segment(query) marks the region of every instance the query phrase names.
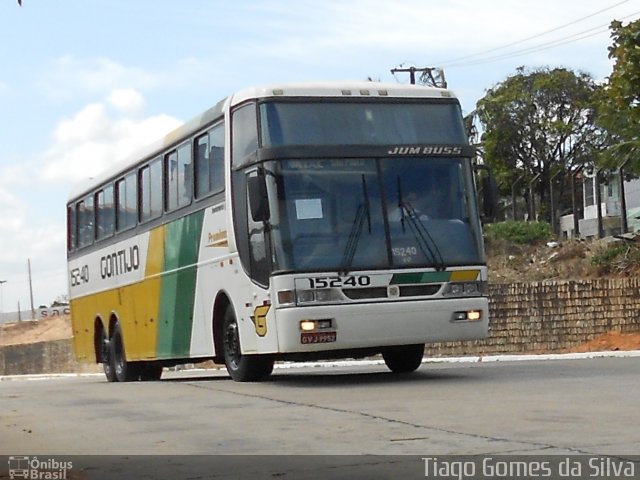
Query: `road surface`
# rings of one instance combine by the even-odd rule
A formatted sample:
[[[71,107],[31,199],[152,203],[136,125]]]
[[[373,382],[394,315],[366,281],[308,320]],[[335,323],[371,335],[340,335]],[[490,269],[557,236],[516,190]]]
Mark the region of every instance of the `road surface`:
[[[640,357],[563,360],[462,363],[425,363],[415,374],[395,375],[379,364],[276,369],[270,380],[262,383],[233,383],[223,370],[166,372],[161,382],[109,384],[100,376],[0,381],[0,454],[7,455],[168,455],[172,454],[309,455],[413,455],[421,457],[451,454],[572,455],[576,454],[626,456],[640,453],[639,405],[640,393]]]

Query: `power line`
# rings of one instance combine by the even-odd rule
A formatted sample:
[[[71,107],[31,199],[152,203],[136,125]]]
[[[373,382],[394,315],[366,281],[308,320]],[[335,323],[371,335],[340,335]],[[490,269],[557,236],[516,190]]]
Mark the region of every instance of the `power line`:
[[[494,56],[472,60],[468,62],[453,60],[448,62],[438,63],[439,66],[451,68],[455,67],[476,65],[521,56],[529,53],[533,53],[554,48],[598,35],[607,31],[609,24],[604,24],[581,31],[568,36],[558,38],[554,40],[531,46],[523,49],[517,50]],[[640,11],[638,11],[620,18],[622,20],[639,15]],[[475,56],[481,56],[489,50],[481,54],[476,54],[459,58],[471,58]],[[506,47],[499,47],[490,51],[495,51]]]
[[[434,62],[435,65],[448,66],[452,64],[458,64],[460,61],[476,57],[485,55],[489,53],[505,49],[549,34],[576,24],[619,6],[630,1],[628,0],[624,0],[610,6],[574,20],[565,24],[553,28],[539,33],[501,46],[495,47],[482,51],[455,58],[444,62]],[[564,37],[559,40],[565,39]]]

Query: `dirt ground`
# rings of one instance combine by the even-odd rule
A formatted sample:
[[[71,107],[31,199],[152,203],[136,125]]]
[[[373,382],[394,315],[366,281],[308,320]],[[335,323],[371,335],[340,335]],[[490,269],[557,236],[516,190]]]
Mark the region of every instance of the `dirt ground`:
[[[0,324],[0,346],[33,343],[71,338],[72,334],[71,321],[69,316],[60,316],[36,321],[25,321],[12,323]]]
[[[562,242],[552,242],[535,245],[520,245],[500,243],[488,243],[486,247],[490,283],[506,283],[551,280],[596,278],[606,276],[640,276],[640,263],[625,262],[623,258],[611,264],[611,271],[604,271],[602,267],[592,266],[592,258],[596,255],[601,254],[613,240],[609,239],[598,240],[586,241],[570,240]],[[640,243],[640,237],[636,237],[635,245]]]
[[[570,349],[565,350],[565,352],[570,353],[609,351],[619,351],[640,350],[640,332],[629,333],[609,332],[592,340]]]

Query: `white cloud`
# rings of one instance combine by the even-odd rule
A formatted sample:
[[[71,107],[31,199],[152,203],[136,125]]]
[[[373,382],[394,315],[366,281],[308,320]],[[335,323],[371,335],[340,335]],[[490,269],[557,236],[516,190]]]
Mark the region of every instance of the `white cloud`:
[[[42,167],[38,175],[46,182],[75,181],[92,177],[133,154],[138,150],[158,139],[183,122],[167,115],[158,115],[144,118],[140,118],[144,104],[143,95],[132,89],[112,91],[104,102],[89,104],[75,114],[72,118],[61,120],[53,133],[53,143],[42,156]]]
[[[135,115],[143,111],[145,104],[143,96],[137,91],[133,89],[117,89],[110,94],[107,100],[111,106],[123,113],[130,115]]]
[[[97,58],[81,59],[68,55],[52,60],[39,84],[40,87],[48,97],[54,100],[64,100],[75,97],[79,94],[102,94],[113,91],[124,85],[130,85],[135,88],[141,88],[155,86],[160,81],[157,75],[138,67],[127,67],[108,58]]]

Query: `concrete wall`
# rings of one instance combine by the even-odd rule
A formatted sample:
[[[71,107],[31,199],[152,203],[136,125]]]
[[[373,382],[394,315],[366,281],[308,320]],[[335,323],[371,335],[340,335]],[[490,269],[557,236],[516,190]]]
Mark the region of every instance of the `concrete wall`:
[[[640,278],[621,278],[572,281],[561,281],[490,285],[490,336],[482,341],[460,342],[450,342],[427,345],[426,356],[480,355],[555,352],[581,344],[609,331],[628,332],[640,332]],[[88,371],[97,371],[98,367],[94,365],[79,365],[73,357],[70,339],[0,348],[0,375],[39,373],[54,373]]]
[[[74,358],[71,339],[53,341],[19,345],[12,345],[0,347],[0,375],[38,374],[47,373],[76,373],[97,371],[97,365],[79,364]]]

